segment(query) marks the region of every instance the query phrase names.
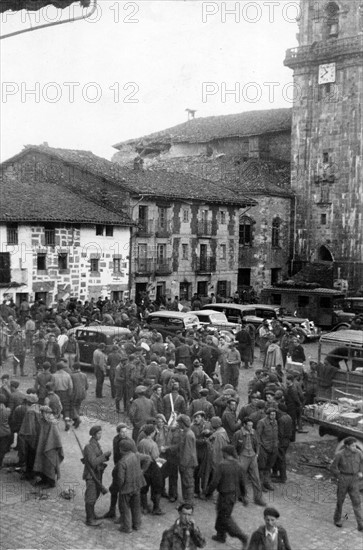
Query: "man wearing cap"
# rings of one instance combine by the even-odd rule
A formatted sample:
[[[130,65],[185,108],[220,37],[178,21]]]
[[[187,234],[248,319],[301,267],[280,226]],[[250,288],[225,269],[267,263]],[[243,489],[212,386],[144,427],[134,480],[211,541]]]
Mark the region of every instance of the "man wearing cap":
[[[212,536],[212,540],[223,543],[226,542],[226,536],[228,533],[231,537],[238,538],[242,543],[242,549],[247,550],[248,536],[241,530],[232,517],[233,508],[238,499],[245,496],[245,491],[244,477],[242,468],[238,462],[236,452],[233,445],[227,445],[222,449],[223,455],[223,460],[217,467],[214,473],[213,478],[206,491],[206,496],[209,497],[216,488],[218,492],[218,498],[216,508],[217,512],[217,516],[215,524],[216,535]]]
[[[130,407],[129,411],[129,415],[131,422],[133,425],[133,431],[132,436],[135,442],[137,441],[138,435],[141,427],[145,424],[147,419],[151,417],[155,417],[157,413],[155,406],[152,400],[146,397],[145,393],[147,389],[144,385],[138,385],[135,390],[135,394],[138,396],[133,401]]]
[[[230,441],[233,441],[234,435],[236,431],[240,429],[241,425],[241,421],[237,419],[236,413],[237,405],[237,399],[233,397],[227,398],[227,405],[225,410],[222,416],[222,424],[226,431]]]
[[[151,457],[134,451],[134,443],[126,439],[120,442],[119,449],[121,457],[117,464],[117,481],[119,493],[120,531],[129,534],[134,530],[139,530],[141,525],[141,514],[140,491],[146,485],[144,473],[148,468],[151,462]]]
[[[190,405],[188,413],[191,418],[198,411],[202,411],[205,413],[205,417],[208,421],[215,415],[215,411],[213,406],[207,399],[209,391],[207,388],[202,388],[198,391],[200,396],[198,399],[194,399]]]
[[[262,488],[268,491],[275,489],[271,483],[271,471],[276,461],[278,450],[278,426],[276,418],[276,409],[272,408],[268,408],[266,411],[266,417],[259,420],[256,431],[259,439],[260,445],[258,457],[258,463]]]
[[[265,507],[263,514],[265,523],[258,528],[251,536],[250,542],[247,550],[268,550],[272,549],[281,550],[291,550],[291,548],[286,531],[283,527],[277,525],[277,521],[280,516],[279,511],[272,507]]]
[[[94,372],[96,379],[96,398],[102,398],[103,385],[107,370],[107,356],[105,352],[106,345],[103,342],[98,345],[97,349],[93,352],[93,358],[92,362],[94,367]]]
[[[84,449],[84,465],[83,478],[86,482],[85,500],[86,518],[86,525],[95,527],[100,525],[100,523],[96,517],[94,508],[97,500],[101,492],[102,479],[103,473],[106,467],[106,463],[109,459],[111,455],[111,451],[103,452],[99,443],[102,436],[102,426],[96,425],[91,427],[89,434],[91,437],[89,442]],[[91,471],[93,472],[96,479],[92,476]]]
[[[363,453],[356,447],[357,440],[353,437],[344,438],[344,448],[336,454],[331,467],[332,473],[338,478],[337,493],[337,502],[334,517],[334,524],[338,527],[342,527],[343,523],[341,519],[343,506],[347,494],[349,494],[357,523],[358,531],[363,531],[363,522],[359,484],[360,481],[363,477]]]

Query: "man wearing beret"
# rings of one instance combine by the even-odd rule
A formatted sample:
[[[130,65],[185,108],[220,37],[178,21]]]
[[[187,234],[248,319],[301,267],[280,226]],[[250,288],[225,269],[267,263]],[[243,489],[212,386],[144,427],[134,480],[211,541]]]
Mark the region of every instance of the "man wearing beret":
[[[238,538],[242,543],[242,549],[247,550],[247,536],[234,521],[232,517],[233,508],[238,499],[245,496],[246,492],[244,481],[244,475],[241,466],[237,460],[237,456],[236,451],[233,445],[227,445],[222,449],[223,455],[223,460],[217,467],[214,473],[213,478],[206,491],[207,497],[211,495],[216,488],[218,492],[217,509],[217,516],[215,524],[215,528],[218,533],[211,538],[214,540],[222,543],[226,542],[226,536],[228,533],[231,537]]]
[[[286,531],[283,527],[277,525],[277,521],[280,516],[279,511],[272,507],[266,507],[263,513],[265,524],[260,526],[252,535],[249,543],[248,550],[267,550],[271,549],[282,550],[291,550],[291,548]]]
[[[83,474],[83,478],[86,482],[85,500],[86,518],[86,525],[94,527],[99,526],[100,522],[96,518],[94,508],[101,491],[102,479],[103,472],[107,466],[106,463],[109,459],[111,455],[111,451],[103,452],[99,443],[102,436],[102,426],[96,425],[91,427],[89,434],[91,438],[89,442],[84,449],[84,459],[85,465]],[[93,472],[96,479],[92,476],[91,471]]]

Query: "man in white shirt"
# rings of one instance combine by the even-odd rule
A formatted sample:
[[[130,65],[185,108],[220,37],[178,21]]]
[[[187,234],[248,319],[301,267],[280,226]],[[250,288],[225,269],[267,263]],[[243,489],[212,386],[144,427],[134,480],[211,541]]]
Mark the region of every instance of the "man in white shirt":
[[[292,550],[287,535],[286,530],[282,527],[277,525],[277,521],[280,516],[278,510],[272,507],[266,507],[263,512],[265,524],[260,526],[252,535],[249,543],[248,550]]]

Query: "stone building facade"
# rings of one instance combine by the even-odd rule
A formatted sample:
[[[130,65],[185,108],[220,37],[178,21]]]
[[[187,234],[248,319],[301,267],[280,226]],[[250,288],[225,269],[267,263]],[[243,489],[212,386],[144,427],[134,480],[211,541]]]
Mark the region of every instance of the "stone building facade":
[[[84,300],[106,295],[117,300],[129,295],[129,248],[131,220],[125,212],[110,211],[93,200],[88,200],[93,191],[82,196],[61,183],[71,181],[72,185],[81,187],[81,181],[87,179],[84,172],[82,177],[79,169],[51,159],[40,150],[27,150],[1,165],[0,244],[0,299],[12,298],[18,305],[24,297],[29,300],[42,299],[48,305],[60,298],[71,296]],[[102,191],[102,182],[100,178],[99,190]],[[94,182],[89,174],[92,188]]]
[[[363,142],[362,128],[363,82],[363,10],[361,0],[343,0],[320,2],[313,0],[301,0],[301,16],[299,22],[299,47],[287,51],[285,65],[293,69],[296,98],[293,107],[292,138],[292,175],[291,186],[297,197],[294,223],[296,227],[293,254],[294,272],[309,262],[320,261],[331,263],[334,267],[334,278],[348,284],[349,291],[356,292],[363,284],[363,183],[362,164]]]
[[[112,299],[140,296],[142,292],[149,291],[152,298],[179,296],[187,301],[195,291],[204,296],[214,292],[226,297],[236,290],[238,274],[238,216],[256,204],[255,200],[221,187],[205,179],[164,170],[145,170],[137,162],[131,170],[87,152],[53,148],[46,146],[29,146],[24,151],[1,165],[4,192],[0,212],[2,227],[0,235],[4,265],[0,269],[0,293],[13,296],[18,301],[25,295],[31,299],[42,297],[49,303],[60,297],[70,294],[83,300],[106,295]],[[15,275],[16,266],[21,266],[20,272]],[[21,204],[32,205],[24,209]],[[26,250],[24,261],[21,255]]]
[[[162,169],[203,178],[236,194],[241,193],[255,200],[256,204],[238,212],[234,222],[235,231],[229,247],[235,250],[235,260],[238,271],[237,286],[240,290],[252,288],[258,293],[265,287],[284,279],[289,274],[292,237],[292,226],[291,221],[294,202],[290,186],[291,124],[291,109],[278,109],[265,111],[257,111],[224,116],[196,118],[180,125],[133,140],[114,145],[118,151],[112,159],[122,166],[133,166],[136,154],[145,167],[154,170]],[[217,260],[218,264],[223,271],[222,263]]]

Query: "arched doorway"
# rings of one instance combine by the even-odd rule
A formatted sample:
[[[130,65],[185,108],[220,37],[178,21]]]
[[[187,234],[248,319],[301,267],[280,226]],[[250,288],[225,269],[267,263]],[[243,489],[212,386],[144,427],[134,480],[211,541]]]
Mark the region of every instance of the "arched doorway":
[[[318,260],[320,261],[329,262],[333,262],[334,260],[332,255],[330,251],[326,246],[323,245],[319,248],[318,253]]]

